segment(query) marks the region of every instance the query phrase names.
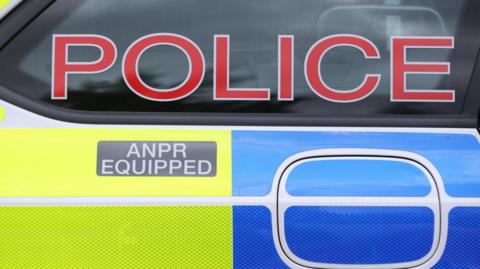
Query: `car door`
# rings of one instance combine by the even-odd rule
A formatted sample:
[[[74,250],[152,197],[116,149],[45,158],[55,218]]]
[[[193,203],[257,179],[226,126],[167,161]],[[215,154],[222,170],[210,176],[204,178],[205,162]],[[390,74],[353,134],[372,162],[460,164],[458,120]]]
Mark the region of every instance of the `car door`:
[[[243,0],[155,0],[70,0],[0,1],[0,268],[318,268],[323,269],[480,268],[480,141],[478,116],[480,111],[479,24],[480,2],[473,0],[302,0]]]

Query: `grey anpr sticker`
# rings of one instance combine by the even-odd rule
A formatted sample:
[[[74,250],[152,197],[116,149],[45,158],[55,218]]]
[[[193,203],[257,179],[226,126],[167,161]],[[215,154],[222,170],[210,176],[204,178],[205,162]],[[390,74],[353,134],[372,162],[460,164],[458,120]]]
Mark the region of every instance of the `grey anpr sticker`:
[[[217,163],[217,144],[213,142],[151,141],[99,141],[97,147],[97,176],[149,176],[176,177],[180,176],[191,177],[212,177],[216,175]]]

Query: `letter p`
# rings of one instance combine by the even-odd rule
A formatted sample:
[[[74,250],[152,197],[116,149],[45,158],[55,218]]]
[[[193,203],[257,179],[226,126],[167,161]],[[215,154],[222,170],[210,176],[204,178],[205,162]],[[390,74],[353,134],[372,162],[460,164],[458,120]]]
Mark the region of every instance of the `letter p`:
[[[51,99],[67,99],[67,78],[69,74],[90,74],[99,73],[109,69],[114,63],[116,59],[117,53],[115,44],[109,39],[103,36],[97,35],[53,35],[52,70]],[[96,47],[100,50],[101,54],[100,58],[95,61],[89,62],[70,62],[68,58],[69,52],[69,48],[72,46],[87,46]]]

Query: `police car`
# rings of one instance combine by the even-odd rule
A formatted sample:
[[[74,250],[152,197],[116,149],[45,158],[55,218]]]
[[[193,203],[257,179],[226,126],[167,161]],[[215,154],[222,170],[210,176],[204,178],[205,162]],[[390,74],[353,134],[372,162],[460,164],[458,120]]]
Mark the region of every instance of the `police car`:
[[[480,0],[157,0],[0,0],[0,269],[47,268],[207,268],[400,269],[405,268],[480,269],[480,137],[479,133],[480,91]]]

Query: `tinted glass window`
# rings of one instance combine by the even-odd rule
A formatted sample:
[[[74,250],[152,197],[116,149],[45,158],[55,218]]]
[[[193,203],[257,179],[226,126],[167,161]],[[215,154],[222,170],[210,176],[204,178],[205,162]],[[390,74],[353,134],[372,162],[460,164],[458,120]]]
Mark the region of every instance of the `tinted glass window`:
[[[0,84],[20,95],[46,104],[78,111],[157,112],[289,113],[298,115],[339,116],[416,114],[461,114],[479,43],[461,31],[468,25],[463,16],[471,1],[465,0],[271,0],[136,0],[72,0],[57,1],[0,52]],[[187,37],[196,43],[204,55],[206,67],[203,82],[193,94],[176,101],[156,102],[140,97],[127,87],[121,72],[122,58],[127,48],[137,39],[148,34],[164,32],[173,33]],[[109,38],[116,44],[118,55],[116,62],[109,70],[96,74],[73,74],[68,76],[68,99],[51,100],[52,34],[98,34]],[[408,74],[406,84],[409,89],[456,90],[455,102],[391,102],[390,84],[391,80],[391,47],[390,40],[392,36],[455,36],[455,49],[439,48],[435,49],[415,48],[407,49],[407,60],[418,62],[451,62],[451,74]],[[335,103],[317,96],[308,85],[304,73],[304,62],[309,48],[319,40],[332,34],[355,34],[370,40],[379,49],[380,59],[366,59],[359,49],[345,46],[330,50],[321,61],[321,71],[326,84],[340,91],[348,91],[360,85],[366,74],[378,74],[382,76],[377,89],[365,99],[349,103]],[[156,46],[149,49],[139,58],[139,75],[148,85],[158,88],[174,87],[183,81],[188,73],[188,60],[179,49],[169,46]],[[214,62],[214,37],[218,34],[230,35],[230,88],[271,88],[271,101],[220,101],[213,98]],[[294,101],[278,101],[278,35],[294,35]],[[69,51],[69,60],[79,62],[94,61],[100,57],[99,50],[93,47],[72,47]]]

